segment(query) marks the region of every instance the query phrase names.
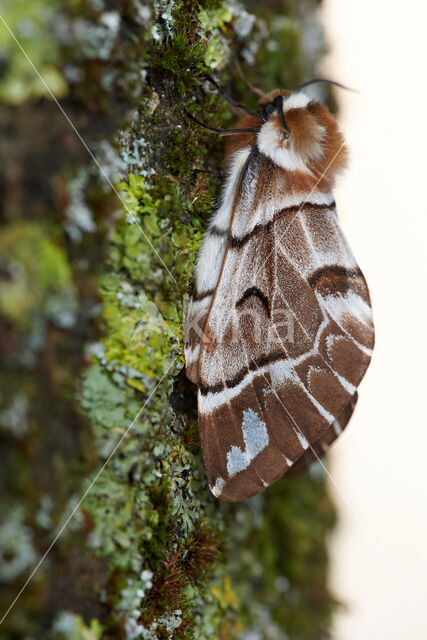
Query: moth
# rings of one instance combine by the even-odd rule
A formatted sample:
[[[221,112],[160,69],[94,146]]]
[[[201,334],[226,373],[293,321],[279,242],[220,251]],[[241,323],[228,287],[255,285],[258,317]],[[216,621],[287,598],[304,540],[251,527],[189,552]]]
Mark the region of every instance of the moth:
[[[346,426],[357,402],[357,388],[369,365],[374,344],[374,331],[368,286],[339,225],[333,193],[336,176],[347,166],[348,150],[336,120],[325,105],[309,97],[304,85],[292,91],[278,89],[260,97],[258,113],[247,110],[234,129],[215,131],[228,134],[226,150],[227,169],[220,202],[206,231],[196,264],[194,287],[186,316],[184,345],[187,377],[198,386],[198,417],[200,438],[208,481],[213,494],[222,501],[242,501],[258,494],[285,474],[294,474],[306,468],[329,448]],[[226,95],[212,80],[225,96],[237,107],[244,108]]]

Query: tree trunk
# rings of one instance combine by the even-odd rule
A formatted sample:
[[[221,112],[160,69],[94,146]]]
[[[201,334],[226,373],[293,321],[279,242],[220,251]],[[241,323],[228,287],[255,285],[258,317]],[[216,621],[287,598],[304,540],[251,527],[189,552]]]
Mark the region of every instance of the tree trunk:
[[[38,0],[29,5],[20,0],[5,0],[3,18],[47,84],[43,84],[3,23],[0,27],[1,74],[0,99],[0,178],[4,226],[0,239],[1,404],[0,413],[2,502],[4,515],[0,527],[0,617],[8,612],[0,628],[0,638],[53,638],[57,640],[230,638],[316,640],[327,637],[334,603],[327,586],[327,537],[335,518],[322,472],[316,469],[302,477],[281,480],[259,497],[236,505],[223,505],[211,495],[205,478],[197,432],[196,393],[183,374],[183,311],[191,284],[195,257],[220,187],[220,178],[193,169],[217,168],[221,162],[221,140],[185,118],[184,108],[210,125],[228,126],[234,121],[227,104],[201,75],[210,70],[235,98],[254,108],[256,101],[237,72],[237,60],[252,83],[266,90],[293,86],[312,75],[324,44],[315,16],[317,2],[257,2],[104,0]]]

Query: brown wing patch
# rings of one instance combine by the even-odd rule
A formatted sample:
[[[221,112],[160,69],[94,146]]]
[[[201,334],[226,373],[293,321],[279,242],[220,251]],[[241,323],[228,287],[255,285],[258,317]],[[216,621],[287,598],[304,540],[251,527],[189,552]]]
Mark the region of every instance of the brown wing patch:
[[[287,475],[297,475],[305,471],[310,467],[312,463],[324,457],[329,448],[335,441],[346,427],[352,415],[358,399],[356,392],[349,403],[344,407],[339,415],[332,425],[330,425],[312,445],[297,461],[289,471]]]
[[[199,428],[206,469],[209,483],[215,494],[225,501],[245,500],[257,494],[284,474],[288,467],[283,451],[296,458],[303,453],[303,449],[294,430],[292,421],[273,394],[264,393],[269,389],[269,376],[265,379],[263,375],[257,374],[253,379],[232,402],[225,402],[209,413],[199,412]],[[276,424],[278,428],[272,431],[271,424]],[[269,425],[264,421],[267,411]]]
[[[257,494],[283,474],[306,465],[311,460],[310,447],[322,449],[334,440],[337,422],[346,423],[352,412],[356,390],[369,362],[373,339],[368,290],[340,229],[334,212],[314,210],[293,212],[276,218],[266,230],[247,238],[244,244],[228,246],[219,282],[206,324],[205,339],[199,362],[199,429],[209,483],[216,496],[225,501],[243,500]],[[268,309],[258,293],[268,301]]]

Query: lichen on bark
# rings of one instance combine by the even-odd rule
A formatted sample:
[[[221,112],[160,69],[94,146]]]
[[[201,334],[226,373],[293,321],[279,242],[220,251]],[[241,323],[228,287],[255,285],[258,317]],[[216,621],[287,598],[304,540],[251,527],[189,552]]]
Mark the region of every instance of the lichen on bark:
[[[185,118],[184,107],[209,124],[229,125],[233,117],[226,104],[203,78],[203,72],[214,72],[241,102],[256,104],[231,64],[238,59],[252,82],[266,89],[294,85],[312,73],[323,46],[315,15],[317,3],[244,3],[233,0],[175,1],[37,0],[37,11],[27,14],[24,2],[6,2],[3,16],[38,67],[98,162],[92,159],[6,30],[0,33],[4,76],[0,109],[3,138],[0,149],[4,228],[0,242],[1,274],[0,287],[3,362],[0,425],[7,448],[2,469],[6,523],[0,527],[0,553],[3,558],[1,608],[5,610],[70,513],[77,510],[50,553],[0,628],[0,638],[19,637],[69,639],[257,638],[307,640],[327,637],[334,603],[327,586],[327,536],[335,520],[322,470],[316,469],[300,478],[282,480],[256,499],[237,505],[223,505],[211,495],[205,478],[197,433],[196,394],[183,373],[182,325],[195,256],[220,187],[219,179],[193,172],[195,168],[217,166],[221,161],[221,143],[212,133],[197,129]]]

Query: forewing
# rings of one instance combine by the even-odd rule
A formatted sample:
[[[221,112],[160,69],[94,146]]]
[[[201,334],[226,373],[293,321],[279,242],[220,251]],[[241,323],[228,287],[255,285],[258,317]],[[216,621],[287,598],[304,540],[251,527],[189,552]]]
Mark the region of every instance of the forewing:
[[[197,261],[195,286],[191,296],[186,315],[184,338],[186,369],[187,377],[197,385],[198,379],[198,365],[201,343],[204,339],[204,329],[214,293],[222,267],[227,245],[232,215],[235,208],[238,204],[241,210],[251,210],[252,190],[241,189],[242,178],[250,179],[254,171],[254,165],[250,147],[244,147],[236,151],[232,156],[229,162],[227,176],[222,190],[220,206],[215,212],[208,229],[204,236],[202,245]]]
[[[236,210],[220,277],[207,318],[199,361],[199,428],[208,480],[214,494],[224,501],[244,500],[258,493],[296,465],[301,467],[310,461],[311,453],[332,443],[336,420],[349,419],[354,406],[356,389],[368,366],[374,339],[368,289],[340,228],[332,201],[323,204],[317,203],[283,207],[279,201],[272,216],[271,202],[255,227],[242,224],[243,211]]]

